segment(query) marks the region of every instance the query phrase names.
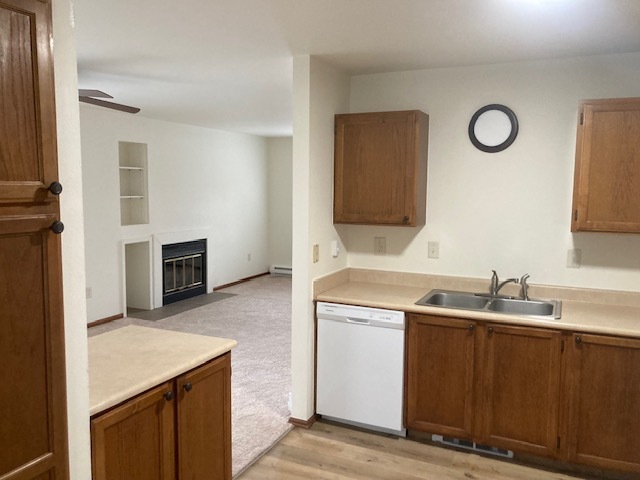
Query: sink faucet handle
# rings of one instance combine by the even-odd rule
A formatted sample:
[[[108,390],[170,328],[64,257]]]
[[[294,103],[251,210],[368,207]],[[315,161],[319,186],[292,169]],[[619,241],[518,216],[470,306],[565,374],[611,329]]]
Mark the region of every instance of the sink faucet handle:
[[[496,270],[492,270],[492,274],[490,288],[490,294],[492,295],[496,295],[498,288],[499,279]]]
[[[531,276],[528,274],[526,274],[521,277],[519,282],[521,285],[521,292],[520,294],[521,298],[525,300],[529,300],[528,290],[529,286],[527,282],[527,279]]]

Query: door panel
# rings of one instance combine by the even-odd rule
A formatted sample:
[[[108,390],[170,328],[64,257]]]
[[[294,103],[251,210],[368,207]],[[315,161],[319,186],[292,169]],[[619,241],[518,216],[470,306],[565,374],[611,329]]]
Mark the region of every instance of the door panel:
[[[172,391],[172,382],[168,382],[136,398],[129,401],[109,412],[96,417],[91,421],[92,439],[92,467],[94,480],[175,480],[175,443],[174,432],[175,398],[167,400],[164,395]]]
[[[473,427],[473,393],[476,322],[472,321],[411,314],[408,322],[406,418],[407,428],[461,438],[471,438]]]
[[[230,379],[231,373],[230,354],[226,354],[212,362],[182,376],[177,379],[178,403],[178,470],[180,480],[195,480],[208,479],[231,480],[231,402]]]
[[[0,350],[4,354],[0,365],[0,423],[2,427],[0,437],[0,476],[29,463],[34,471],[52,460],[48,456],[57,453],[57,446],[64,452],[66,420],[63,414],[65,406],[64,360],[61,354],[64,350],[62,341],[59,237],[51,232],[48,228],[55,218],[52,214],[51,215],[0,217],[0,305],[4,305],[0,312]]]
[[[557,331],[520,327],[516,327],[492,324],[486,327],[487,337],[484,375],[483,416],[483,442],[499,447],[546,456],[555,456],[558,446],[558,408],[560,392],[561,344],[561,333]]]
[[[50,39],[51,35],[49,3],[36,0],[3,0],[0,5],[0,203],[48,202],[56,199],[46,188],[57,178],[55,112],[53,78]]]

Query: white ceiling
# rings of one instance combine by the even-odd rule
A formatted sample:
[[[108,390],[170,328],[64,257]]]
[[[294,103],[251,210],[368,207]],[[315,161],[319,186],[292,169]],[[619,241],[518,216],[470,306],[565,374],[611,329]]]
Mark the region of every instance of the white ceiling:
[[[526,60],[640,51],[640,0],[184,0],[176,3],[163,0],[74,0],[80,88],[100,89],[114,96],[115,101],[143,108],[139,115],[188,124],[267,136],[291,135],[292,128],[292,55],[313,54],[352,74],[510,62]]]

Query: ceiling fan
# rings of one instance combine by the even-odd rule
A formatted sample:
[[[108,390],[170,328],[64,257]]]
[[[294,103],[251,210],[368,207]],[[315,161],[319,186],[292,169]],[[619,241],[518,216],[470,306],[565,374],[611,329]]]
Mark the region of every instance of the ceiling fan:
[[[112,99],[113,97],[99,90],[79,89],[79,101],[90,104],[108,108],[128,113],[135,114],[139,112],[140,108],[130,106],[108,101],[102,100],[100,99],[105,98]]]

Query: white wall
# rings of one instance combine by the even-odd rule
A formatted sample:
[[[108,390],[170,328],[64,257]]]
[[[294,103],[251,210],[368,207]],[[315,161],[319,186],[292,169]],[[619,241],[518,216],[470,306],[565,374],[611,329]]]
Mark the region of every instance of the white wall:
[[[351,80],[351,112],[420,109],[430,115],[430,136],[427,223],[423,229],[407,228],[347,226],[341,228],[349,253],[349,266],[488,278],[493,268],[504,278],[531,273],[531,283],[565,285],[638,291],[640,283],[640,235],[590,233],[570,234],[570,227],[578,99],[640,96],[640,53],[474,67],[439,69],[358,76]],[[518,117],[520,131],[514,144],[502,153],[490,154],[475,149],[468,138],[467,129],[470,118],[476,110],[489,103],[501,103],[511,108]],[[582,249],[582,268],[566,268],[567,252],[571,247]],[[387,256],[373,256],[373,236],[386,236]],[[440,241],[440,259],[427,259],[427,241]]]
[[[332,209],[334,114],[348,111],[349,97],[349,77],[318,59],[307,56],[296,56],[294,60],[293,77],[294,92],[293,157],[293,245],[292,352],[292,418],[308,420],[314,414],[314,321],[312,297],[312,285],[313,279],[346,266],[346,251],[334,259],[330,254],[330,244],[332,240],[339,240],[339,236],[332,224]],[[316,243],[320,248],[319,263],[312,264],[312,247]]]
[[[77,74],[75,40],[72,20],[73,16],[70,0],[56,0],[53,4],[53,30],[59,178],[64,188],[61,198],[61,218],[66,228],[62,236],[62,255],[67,391],[67,409],[70,480],[85,480],[91,478],[90,449],[87,338],[86,327],[84,249],[80,132],[77,96]]]
[[[115,112],[98,107],[82,106],[80,110],[81,120],[84,194],[87,286],[92,288],[92,298],[87,300],[88,320],[92,321],[122,313],[123,280],[121,240],[194,236],[208,239],[208,289],[268,271],[267,142],[265,138],[166,122]],[[148,147],[149,225],[120,227],[118,152],[118,141],[146,143]],[[161,300],[156,297],[156,307],[161,306]]]
[[[268,198],[269,220],[269,260],[271,265],[292,266],[292,142],[292,137],[279,137],[267,139],[268,157]]]

